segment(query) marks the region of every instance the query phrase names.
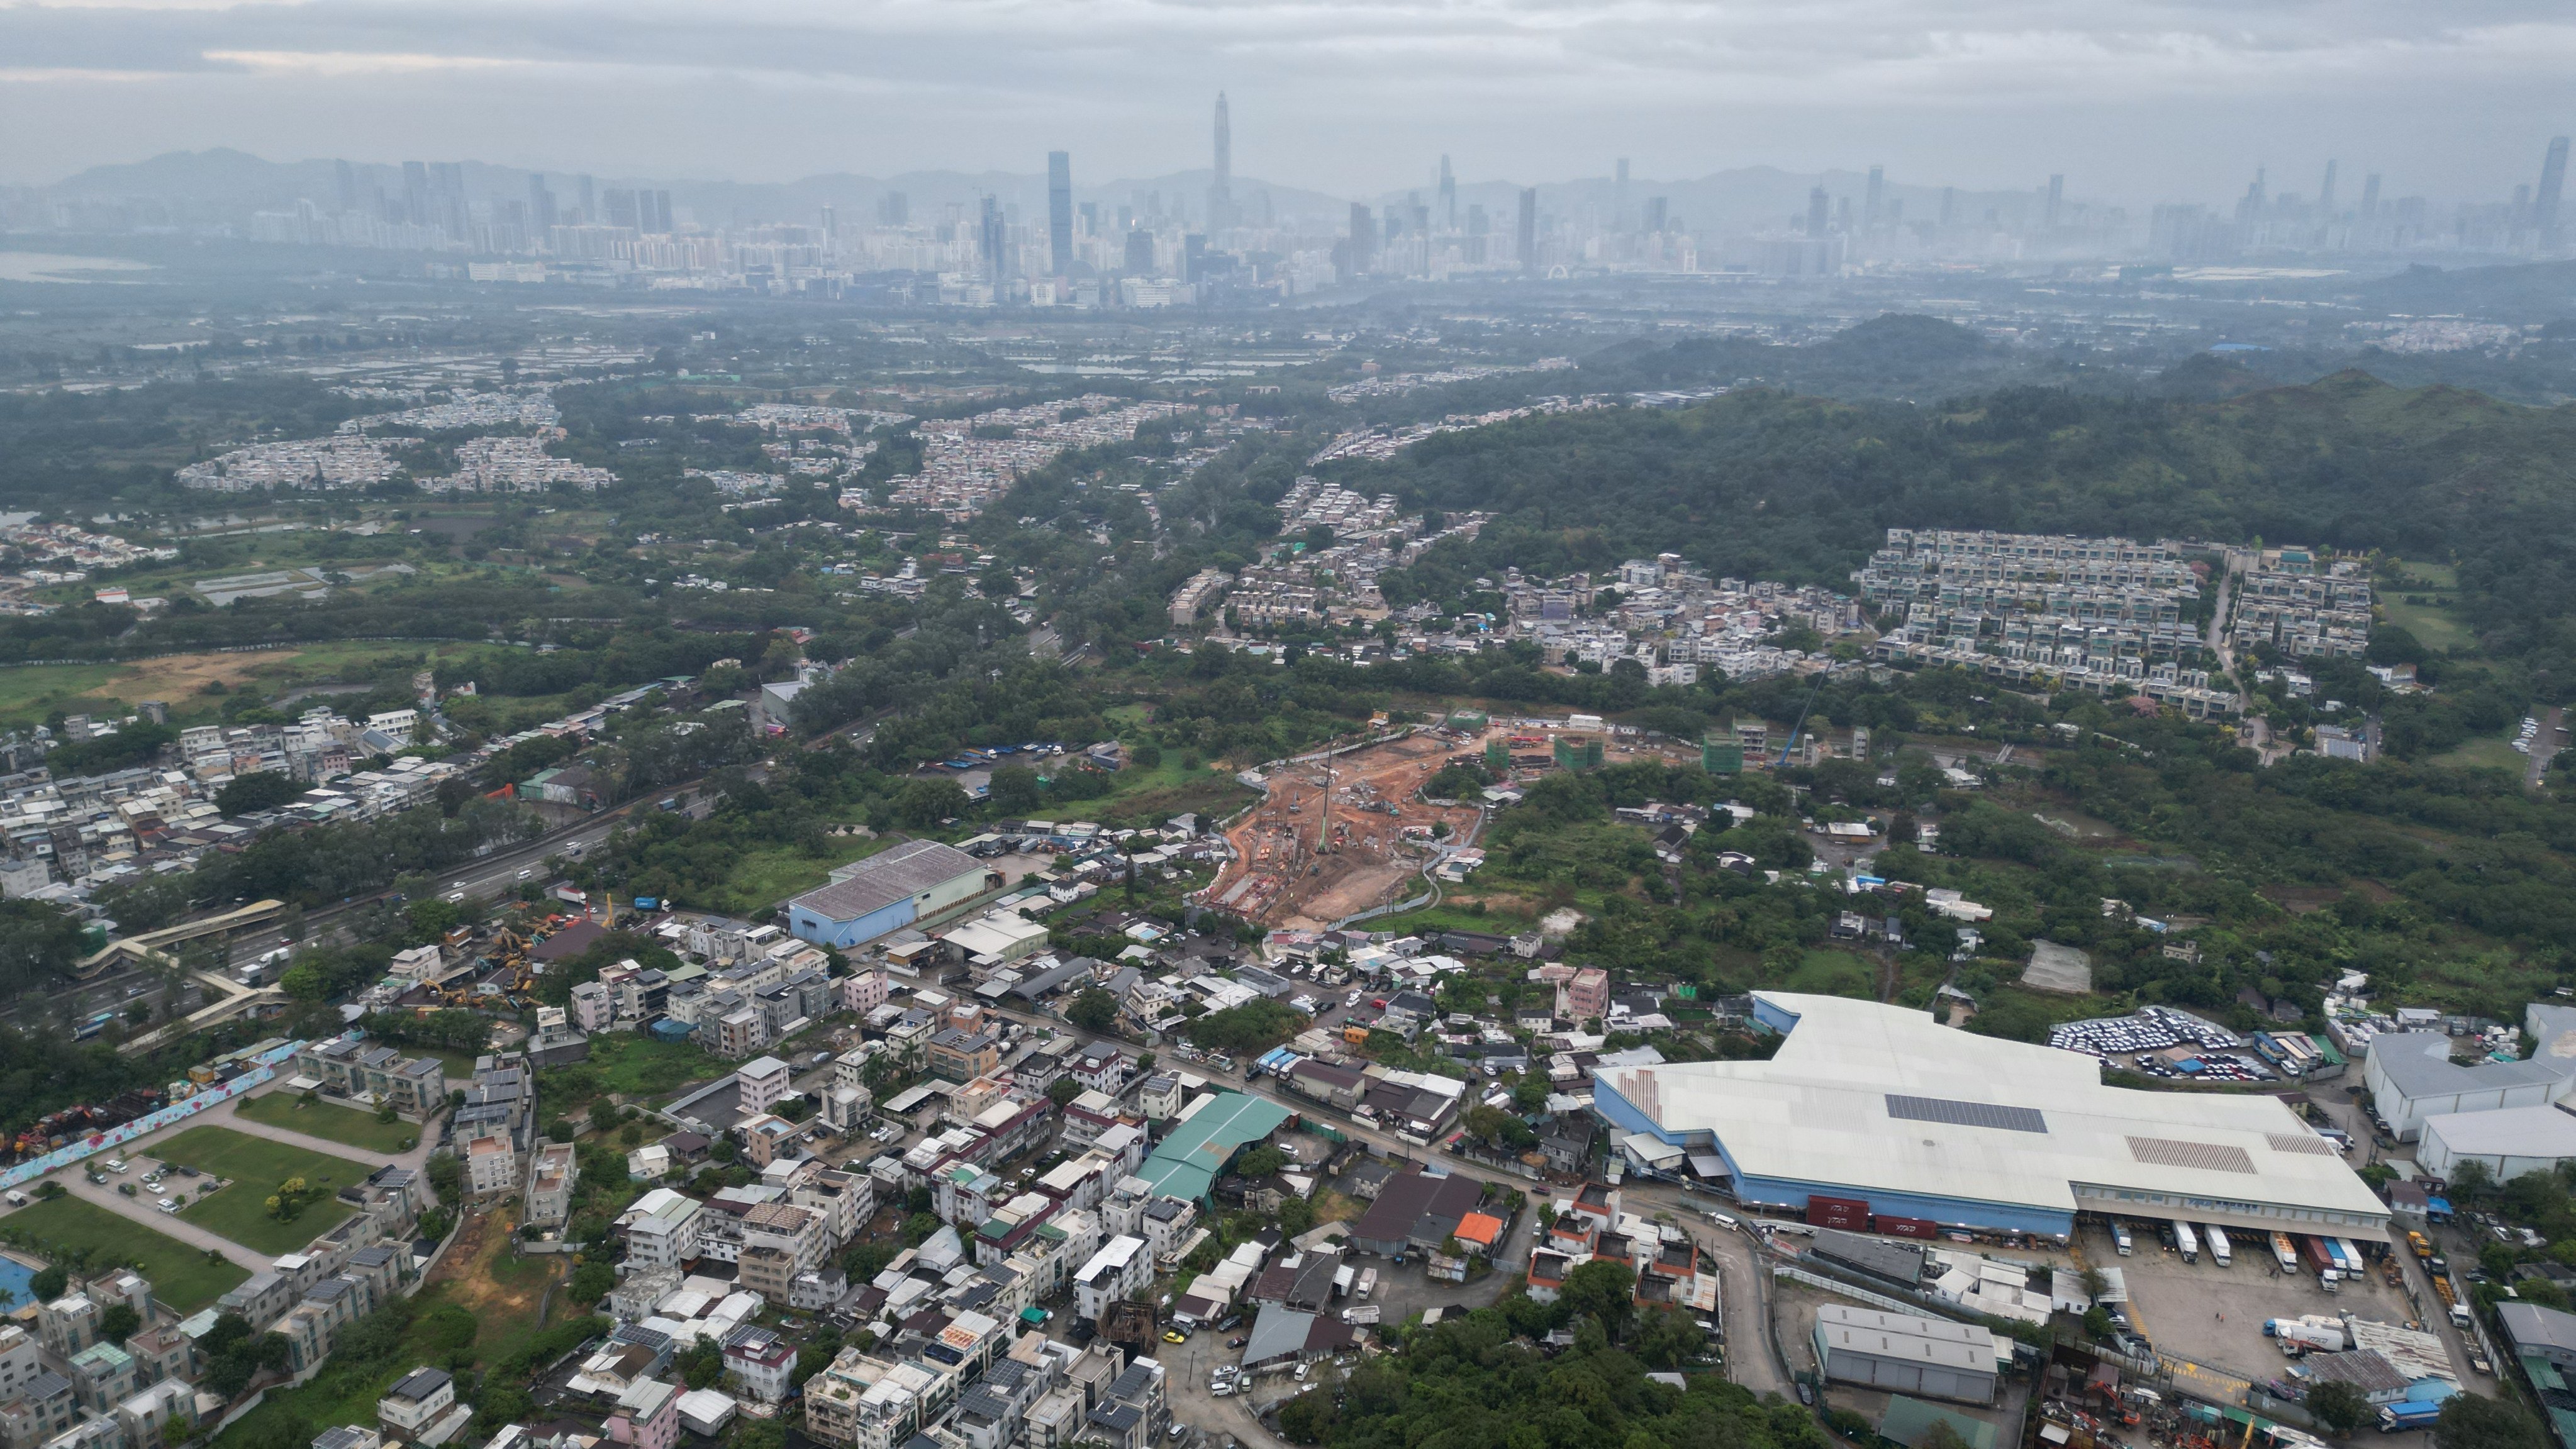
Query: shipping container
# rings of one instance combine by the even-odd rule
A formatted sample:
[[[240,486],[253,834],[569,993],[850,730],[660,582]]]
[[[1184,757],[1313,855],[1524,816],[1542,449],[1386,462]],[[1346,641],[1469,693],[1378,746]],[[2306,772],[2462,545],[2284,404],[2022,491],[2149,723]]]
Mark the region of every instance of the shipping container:
[[[2300,1271],[2300,1262],[2294,1241],[2288,1233],[2274,1232],[2271,1236],[2271,1245],[2282,1273],[2295,1274]]]
[[[2312,1236],[2305,1236],[2298,1239],[2301,1255],[2309,1268],[2321,1272],[2338,1269],[2339,1265],[2335,1257],[2325,1245],[2322,1239]]]

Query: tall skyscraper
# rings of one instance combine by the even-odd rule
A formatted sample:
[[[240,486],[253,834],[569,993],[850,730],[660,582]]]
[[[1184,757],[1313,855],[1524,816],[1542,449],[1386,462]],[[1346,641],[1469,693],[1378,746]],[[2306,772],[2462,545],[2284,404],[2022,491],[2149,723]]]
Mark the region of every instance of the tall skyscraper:
[[[1863,220],[1864,227],[1875,228],[1881,220],[1884,180],[1883,165],[1872,165],[1868,173]]]
[[[1149,278],[1155,272],[1154,241],[1152,232],[1141,229],[1132,229],[1125,234],[1125,271],[1130,275]]]
[[[1668,229],[1669,220],[1668,197],[1654,196],[1646,199],[1642,230],[1659,236]]]
[[[595,182],[592,176],[584,174],[577,177],[577,186],[581,211],[581,221],[585,224],[595,223],[597,219]]]
[[[404,220],[411,224],[425,226],[435,224],[431,212],[431,189],[428,169],[423,163],[416,161],[405,161],[402,166],[404,189]]]
[[[901,191],[889,191],[881,197],[877,211],[879,225],[887,227],[902,227],[908,225],[908,194]]]
[[[1942,193],[1938,222],[1939,226],[1946,228],[1952,224],[1955,210],[1955,187],[1945,186]]]
[[[2045,225],[2050,230],[2056,229],[2059,224],[2064,188],[2064,178],[2062,174],[2052,174],[2049,181],[2046,198]]]
[[[1613,228],[1622,232],[1631,228],[1631,220],[1628,207],[1628,189],[1630,177],[1630,160],[1623,157],[1616,159],[1615,172]]]
[[[2381,182],[2380,173],[2369,173],[2366,177],[2360,204],[2360,217],[2365,221],[2373,219],[2377,211]]]
[[[1213,134],[1213,175],[1208,198],[1208,224],[1211,229],[1232,225],[1234,220],[1231,190],[1231,152],[1229,107],[1225,93],[1220,91],[1215,104]]]
[[[998,286],[1006,276],[1005,233],[1003,218],[998,198],[986,194],[980,200],[977,235],[979,260],[987,280]]]
[[[1830,200],[1825,188],[1819,184],[1810,189],[1805,231],[1810,239],[1822,239],[1828,232]]]
[[[1455,232],[1457,224],[1456,192],[1450,157],[1444,153],[1440,161],[1438,192],[1443,229]]]
[[[354,168],[344,159],[334,161],[336,186],[340,210],[345,213],[356,210],[357,200],[357,189]]]
[[[1524,274],[1535,275],[1538,269],[1537,244],[1537,192],[1535,188],[1523,188],[1519,195],[1516,239],[1519,258]]]
[[[2559,239],[2559,213],[2568,161],[2569,137],[2555,137],[2549,142],[2533,207],[2534,221],[2543,249],[2554,249]]]
[[[545,185],[542,173],[531,173],[528,178],[530,224],[540,230],[551,227],[557,223],[557,213],[554,195]]]
[[[1352,203],[1349,212],[1349,232],[1346,243],[1351,274],[1355,277],[1365,275],[1370,271],[1377,244],[1377,223],[1368,206],[1362,203]]]
[[[1072,264],[1072,243],[1073,209],[1069,153],[1058,149],[1048,154],[1050,274],[1056,277],[1069,276]]]

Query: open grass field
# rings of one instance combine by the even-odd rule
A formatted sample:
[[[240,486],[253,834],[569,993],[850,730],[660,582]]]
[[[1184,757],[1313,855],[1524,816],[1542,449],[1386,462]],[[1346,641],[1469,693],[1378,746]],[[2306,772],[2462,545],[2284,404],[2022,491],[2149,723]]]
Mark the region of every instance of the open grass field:
[[[1238,783],[1223,765],[1203,760],[1191,768],[1192,755],[1178,749],[1165,751],[1162,760],[1153,767],[1131,766],[1114,776],[1114,787],[1108,794],[1092,800],[1057,803],[1048,807],[1054,819],[1080,819],[1158,826],[1171,815],[1190,811],[1221,818],[1253,800],[1256,793]]]
[[[1805,953],[1803,961],[1778,988],[1784,991],[1848,997],[1869,1000],[1877,1000],[1877,969],[1874,964],[1845,952],[1812,948]]]
[[[885,839],[852,835],[826,838],[827,854],[817,858],[791,846],[743,852],[728,875],[725,888],[736,898],[731,904],[746,912],[825,885],[831,869],[876,853],[888,843]]]
[[[271,1091],[241,1101],[235,1108],[237,1115],[258,1122],[389,1156],[409,1149],[421,1130],[420,1125],[399,1119],[391,1123],[380,1123],[372,1113],[328,1102],[304,1105],[294,1093]]]
[[[582,1118],[592,1101],[614,1093],[631,1102],[644,1098],[658,1102],[672,1098],[681,1088],[722,1076],[734,1066],[689,1043],[669,1043],[626,1033],[604,1033],[593,1041],[591,1056],[584,1062],[540,1070],[538,1085],[545,1117]]]
[[[2382,601],[2387,622],[2406,629],[2425,645],[2435,650],[2474,649],[2476,638],[2456,608],[2430,602],[2421,603],[2409,602],[2417,597],[2428,600],[2450,596],[2392,591]]]
[[[282,690],[303,683],[333,681],[345,673],[372,674],[371,665],[413,659],[422,651],[375,642],[322,644],[248,653],[194,653],[120,663],[44,665],[0,669],[0,727],[40,723],[51,713],[129,713],[143,699],[167,701],[173,723],[216,719],[224,696],[200,693],[209,682],[221,682],[229,692],[241,689]]]
[[[2430,763],[2458,767],[2478,767],[2502,769],[2521,775],[2529,768],[2529,758],[2511,748],[2512,733],[2501,734],[2473,739],[2432,759]]]
[[[365,1179],[374,1167],[359,1161],[307,1151],[217,1126],[200,1126],[145,1149],[154,1157],[230,1180],[232,1184],[189,1204],[180,1215],[187,1221],[260,1252],[280,1254],[295,1251],[351,1214],[352,1208],[327,1195],[309,1203],[291,1223],[270,1217],[264,1204],[280,1182],[297,1177],[327,1194]]]
[[[66,1196],[32,1204],[0,1218],[0,1234],[43,1254],[89,1250],[94,1262],[115,1261],[130,1263],[153,1284],[154,1294],[184,1316],[208,1305],[249,1276],[245,1269],[227,1260],[208,1261],[207,1254],[113,1212],[77,1198]]]

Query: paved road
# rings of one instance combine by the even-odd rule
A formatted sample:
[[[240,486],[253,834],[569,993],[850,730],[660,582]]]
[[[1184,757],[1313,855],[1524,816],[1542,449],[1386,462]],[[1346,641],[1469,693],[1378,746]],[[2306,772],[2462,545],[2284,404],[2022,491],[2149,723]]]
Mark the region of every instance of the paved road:
[[[2236,573],[2242,565],[2238,552],[2231,549],[2226,551],[2217,587],[2214,610],[2208,632],[2207,646],[2219,659],[2222,671],[2232,672],[2234,665],[2232,652],[2227,643],[2228,606]]]

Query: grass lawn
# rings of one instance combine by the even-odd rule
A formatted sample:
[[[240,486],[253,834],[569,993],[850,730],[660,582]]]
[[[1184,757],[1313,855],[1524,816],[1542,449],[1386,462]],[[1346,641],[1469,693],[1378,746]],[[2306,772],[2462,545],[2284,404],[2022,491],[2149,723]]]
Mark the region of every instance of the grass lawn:
[[[2508,734],[2473,739],[2430,760],[2432,764],[2459,767],[2482,767],[2508,770],[2519,776],[2529,769],[2529,757],[2512,749]]]
[[[1801,964],[1778,988],[1783,991],[1840,996],[1868,1000],[1877,1000],[1877,970],[1874,964],[1845,952],[1820,949],[1807,950]]]
[[[850,835],[826,837],[827,855],[817,858],[792,846],[746,851],[736,862],[726,879],[726,890],[736,898],[734,903],[749,908],[773,904],[825,884],[832,869],[878,852],[889,844],[885,838]]]
[[[420,1125],[399,1119],[391,1123],[378,1122],[374,1114],[327,1102],[304,1105],[295,1094],[283,1091],[272,1091],[241,1101],[235,1109],[239,1116],[268,1125],[387,1155],[408,1150],[418,1139]]]
[[[351,1214],[354,1209],[327,1194],[363,1180],[375,1168],[362,1162],[307,1151],[217,1126],[200,1126],[145,1149],[154,1157],[228,1179],[232,1184],[189,1204],[180,1215],[187,1221],[265,1254],[294,1252]],[[268,1215],[264,1203],[282,1181],[297,1176],[327,1195],[309,1203],[292,1222],[281,1222]]]
[[[591,1055],[585,1062],[541,1070],[538,1081],[543,1120],[580,1117],[594,1100],[611,1092],[630,1099],[668,1100],[686,1086],[714,1079],[735,1067],[692,1043],[667,1043],[627,1033],[604,1033],[593,1039]]]
[[[0,1235],[52,1257],[47,1248],[66,1253],[86,1248],[100,1259],[129,1262],[153,1284],[154,1294],[184,1316],[204,1307],[250,1276],[244,1269],[228,1260],[209,1261],[205,1253],[99,1206],[72,1196],[37,1202],[0,1218]]]
[[[1150,768],[1133,765],[1115,775],[1112,792],[1092,800],[1049,802],[1044,808],[1057,820],[1083,819],[1157,825],[1173,814],[1193,811],[1219,819],[1256,797],[1254,792],[1238,783],[1222,766],[1203,760],[1197,769],[1185,768],[1192,752],[1167,748],[1158,764]]]
[[[2434,598],[2443,596],[2390,592],[2382,600],[2387,622],[2405,628],[2427,647],[2437,650],[2474,649],[2476,642],[2474,635],[2460,616],[2456,606],[2448,607],[2427,603],[2422,604],[2407,602],[2410,597]]]

